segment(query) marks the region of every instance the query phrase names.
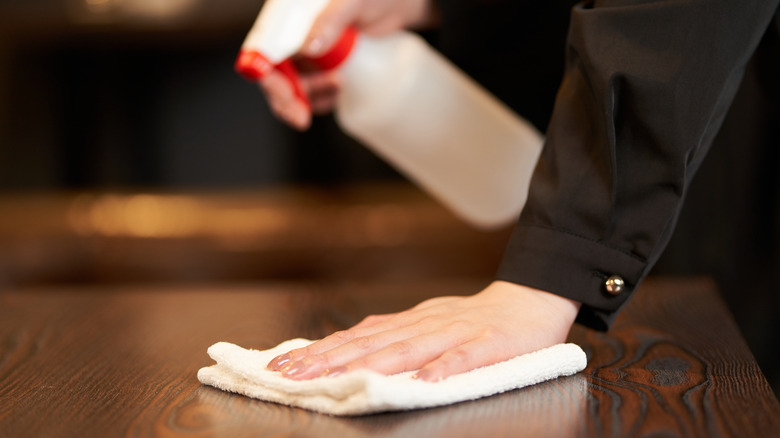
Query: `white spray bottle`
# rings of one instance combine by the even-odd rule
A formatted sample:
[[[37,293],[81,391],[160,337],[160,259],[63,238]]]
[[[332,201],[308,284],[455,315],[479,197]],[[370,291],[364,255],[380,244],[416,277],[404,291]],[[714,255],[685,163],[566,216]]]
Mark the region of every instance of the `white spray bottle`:
[[[344,131],[371,149],[469,223],[483,229],[505,226],[516,220],[525,203],[531,176],[541,151],[543,137],[531,124],[521,118],[426,43],[421,37],[409,32],[401,31],[382,37],[359,35],[349,28],[330,52],[311,62],[325,69],[338,68],[343,78],[336,108],[336,119]],[[290,78],[298,96],[308,104],[308,99],[300,89],[295,68],[289,58],[299,51],[316,17],[330,0],[267,0],[243,45],[235,69],[249,80],[260,79],[273,69],[278,69]]]

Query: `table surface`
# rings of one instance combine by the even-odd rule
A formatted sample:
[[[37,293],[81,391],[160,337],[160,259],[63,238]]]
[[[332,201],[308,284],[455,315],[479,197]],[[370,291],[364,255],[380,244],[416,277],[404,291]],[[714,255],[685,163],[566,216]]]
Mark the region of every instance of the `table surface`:
[[[198,368],[212,364],[205,351],[214,342],[225,341],[263,350],[291,337],[315,338],[352,324],[366,314],[401,310],[428,296],[471,293],[482,285],[470,279],[402,283],[302,283],[296,282],[199,285],[53,287],[0,291],[0,436],[231,436],[447,437],[527,435],[536,437],[553,436],[707,436],[767,437],[780,435],[780,406],[710,281],[703,279],[648,279],[607,334],[575,327],[570,337],[588,353],[589,365],[582,373],[476,401],[432,409],[349,418],[333,417],[242,397],[200,385],[195,376]]]

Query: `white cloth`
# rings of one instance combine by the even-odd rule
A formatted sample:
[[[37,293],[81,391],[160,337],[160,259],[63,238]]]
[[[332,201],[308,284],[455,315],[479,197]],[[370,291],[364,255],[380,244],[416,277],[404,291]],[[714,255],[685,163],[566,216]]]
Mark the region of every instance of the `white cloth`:
[[[488,396],[531,385],[562,376],[573,375],[586,367],[586,354],[576,344],[560,344],[499,363],[449,377],[438,382],[429,382],[413,379],[410,372],[387,376],[366,370],[357,370],[332,377],[323,377],[302,381],[296,381],[281,376],[279,372],[268,371],[264,368],[271,359],[290,350],[308,345],[312,341],[304,339],[292,339],[268,350],[247,350],[230,343],[220,342],[209,347],[208,353],[218,364],[199,369],[198,378],[201,383],[261,400],[279,403],[334,415],[356,415],[388,411],[416,409],[450,404]]]

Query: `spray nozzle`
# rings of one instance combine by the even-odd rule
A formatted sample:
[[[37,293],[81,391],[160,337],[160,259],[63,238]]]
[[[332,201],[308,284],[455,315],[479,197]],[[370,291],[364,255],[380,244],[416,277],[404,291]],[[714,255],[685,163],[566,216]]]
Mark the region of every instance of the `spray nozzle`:
[[[269,61],[259,52],[255,50],[248,50],[242,49],[235,63],[235,71],[246,79],[252,81],[258,80],[265,76],[275,68],[274,64]]]
[[[288,57],[277,63],[272,62],[261,52],[261,48],[255,48],[244,44],[235,63],[235,70],[246,79],[253,82],[263,78],[273,70],[277,70],[288,78],[293,86],[296,96],[309,106],[309,99],[302,87],[297,69],[294,63]],[[336,43],[324,54],[318,57],[301,57],[306,63],[323,70],[328,70],[338,67],[349,55],[354,45],[357,33],[353,28],[347,28]]]

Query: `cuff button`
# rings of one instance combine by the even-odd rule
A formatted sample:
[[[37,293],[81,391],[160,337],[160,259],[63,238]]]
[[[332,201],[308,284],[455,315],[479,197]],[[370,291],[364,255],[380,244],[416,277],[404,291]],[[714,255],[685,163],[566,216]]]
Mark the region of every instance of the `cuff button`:
[[[625,283],[621,276],[613,275],[606,280],[605,284],[605,288],[608,293],[614,296],[618,295],[624,291],[625,287]]]

